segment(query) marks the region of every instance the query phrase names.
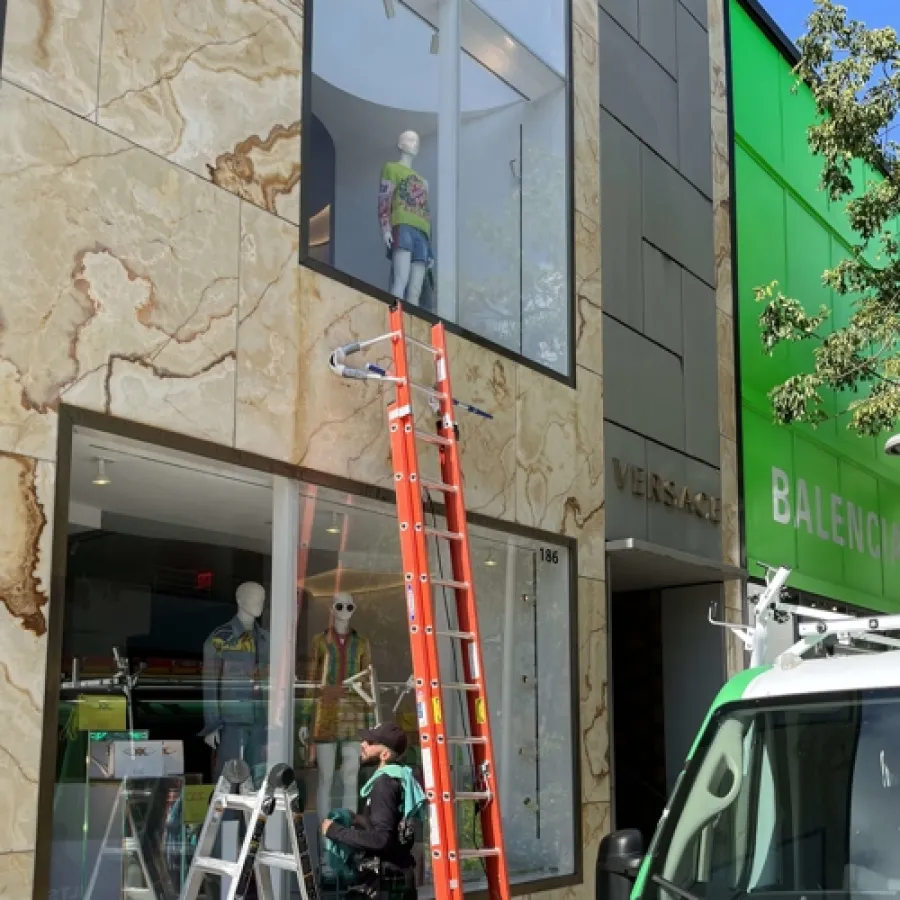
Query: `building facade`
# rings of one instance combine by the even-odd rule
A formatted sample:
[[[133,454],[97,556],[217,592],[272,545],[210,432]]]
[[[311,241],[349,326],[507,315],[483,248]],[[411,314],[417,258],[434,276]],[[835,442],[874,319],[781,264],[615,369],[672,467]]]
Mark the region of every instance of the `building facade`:
[[[4,288],[0,320],[0,692],[7,725],[0,743],[0,883],[9,897],[87,898],[113,896],[122,871],[97,866],[105,834],[129,825],[118,791],[122,773],[142,774],[120,749],[136,739],[174,759],[142,772],[168,784],[166,816],[145,819],[166,854],[151,862],[169,891],[177,888],[206,788],[227,756],[239,754],[255,767],[286,758],[301,772],[310,816],[348,803],[357,788],[353,735],[377,716],[395,718],[415,737],[383,387],[334,378],[327,364],[332,348],[386,332],[388,302],[403,295],[409,332],[425,340],[432,321],[446,320],[456,394],[494,416],[460,423],[484,643],[497,646],[486,662],[507,840],[516,892],[592,896],[595,850],[612,823],[611,699],[608,678],[608,594],[679,610],[725,595],[729,616],[740,612],[725,15],[719,0],[511,3],[500,0],[203,0],[7,1],[2,46],[0,170]],[[735,650],[699,643],[712,662],[698,674],[705,691],[742,662]],[[375,669],[379,684],[368,696],[322,690]],[[655,655],[665,672],[677,672],[677,627]],[[124,702],[96,702],[122,693],[117,653],[137,679]]]
[[[729,671],[742,667],[742,657],[707,620],[711,605],[733,617],[740,614],[740,565],[729,205],[730,182],[723,10],[715,4],[600,3],[601,273],[603,303],[604,448],[606,479],[606,539],[610,621],[615,816],[617,827],[638,826],[646,836],[652,831],[709,704]]]
[[[855,239],[841,204],[831,203],[819,187],[820,161],[809,152],[806,131],[817,115],[812,94],[803,85],[794,92],[792,68],[799,53],[755,2],[733,0],[730,5],[734,101],[734,126],[740,357],[742,471],[747,563],[751,576],[761,576],[760,562],[792,567],[790,583],[807,605],[821,604],[840,610],[894,612],[900,576],[900,496],[896,463],[883,454],[884,438],[863,438],[846,429],[847,398],[836,395],[827,398],[827,412],[833,417],[818,427],[773,425],[768,391],[794,373],[812,369],[812,346],[781,346],[769,357],[763,353],[754,288],[776,281],[785,295],[799,297],[810,311],[825,305],[838,325],[848,318],[850,303],[821,285],[822,273],[848,255]],[[881,176],[858,165],[853,172],[859,183]],[[793,627],[769,651],[775,653],[793,637]]]

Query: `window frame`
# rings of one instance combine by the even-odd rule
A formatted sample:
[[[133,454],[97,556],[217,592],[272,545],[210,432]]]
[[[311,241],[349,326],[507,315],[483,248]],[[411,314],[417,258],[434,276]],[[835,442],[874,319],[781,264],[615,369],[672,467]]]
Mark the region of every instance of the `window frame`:
[[[564,50],[567,70],[565,78],[566,186],[566,245],[567,285],[566,323],[567,333],[567,373],[562,373],[446,319],[411,304],[403,305],[406,312],[431,324],[443,323],[448,332],[572,388],[576,388],[576,333],[575,222],[574,172],[576,163],[574,143],[573,12],[574,0],[564,0],[566,19]],[[396,304],[396,298],[385,289],[373,285],[310,256],[309,239],[308,192],[304,191],[301,177],[299,262],[301,266],[390,306]],[[310,135],[313,116],[311,94],[315,0],[304,0],[301,125],[301,173],[309,173],[311,164]]]
[[[229,464],[285,478],[302,485],[327,488],[394,506],[396,493],[386,488],[293,465],[217,443],[172,432],[107,414],[62,404],[58,411],[54,513],[51,537],[51,571],[49,601],[47,605],[47,641],[38,782],[36,841],[32,900],[49,897],[54,821],[54,805],[58,743],[56,736],[60,701],[60,681],[65,614],[68,535],[73,435],[80,427],[193,455],[199,458]],[[469,511],[467,522],[503,535],[516,536],[567,551],[569,646],[577,646],[578,624],[578,552],[577,539]],[[580,676],[577,652],[569,655],[573,838],[577,848],[583,841],[580,734]],[[575,853],[572,873],[514,883],[510,886],[513,897],[572,886],[584,882],[583,854]],[[476,900],[489,900],[487,890],[469,891]],[[434,503],[435,514],[445,515],[445,504]],[[273,531],[273,548],[277,537]]]

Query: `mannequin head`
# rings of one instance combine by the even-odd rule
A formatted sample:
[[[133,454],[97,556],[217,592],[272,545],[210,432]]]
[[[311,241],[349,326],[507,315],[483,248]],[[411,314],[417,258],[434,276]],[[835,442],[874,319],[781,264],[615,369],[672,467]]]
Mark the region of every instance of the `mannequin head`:
[[[342,634],[346,633],[349,629],[351,618],[356,607],[355,602],[351,594],[344,592],[340,592],[334,595],[332,603],[332,620],[335,631]]]
[[[419,136],[415,131],[409,130],[403,132],[398,139],[398,148],[402,153],[412,158],[419,154],[420,142]]]
[[[248,618],[255,619],[261,616],[265,603],[265,589],[259,584],[255,582],[243,582],[236,590],[236,600],[239,611]]]

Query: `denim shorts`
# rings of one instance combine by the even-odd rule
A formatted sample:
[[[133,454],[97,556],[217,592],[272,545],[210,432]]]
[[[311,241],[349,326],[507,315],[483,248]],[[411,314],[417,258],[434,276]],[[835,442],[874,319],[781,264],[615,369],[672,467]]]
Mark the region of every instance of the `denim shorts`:
[[[428,236],[420,229],[408,224],[400,224],[393,227],[393,250],[409,250],[413,262],[430,262],[432,258],[430,241]]]

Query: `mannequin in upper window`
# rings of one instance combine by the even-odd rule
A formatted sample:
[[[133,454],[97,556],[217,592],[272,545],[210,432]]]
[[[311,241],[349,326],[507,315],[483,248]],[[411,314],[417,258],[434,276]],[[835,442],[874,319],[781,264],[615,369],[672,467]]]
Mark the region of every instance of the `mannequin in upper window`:
[[[383,240],[392,264],[390,291],[396,298],[419,304],[426,273],[433,262],[431,243],[431,224],[427,181],[412,168],[414,158],[418,155],[420,144],[418,133],[406,130],[398,138],[399,161],[386,163],[382,169],[378,201],[378,218]]]
[[[236,758],[243,758],[251,768],[265,764],[267,713],[260,687],[267,676],[269,661],[269,633],[257,623],[264,610],[266,595],[264,587],[256,582],[244,582],[236,590],[237,613],[231,620],[216,628],[209,636],[203,645],[203,701],[204,727],[200,734],[216,755],[214,776],[218,777],[226,761]]]

